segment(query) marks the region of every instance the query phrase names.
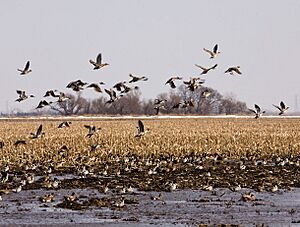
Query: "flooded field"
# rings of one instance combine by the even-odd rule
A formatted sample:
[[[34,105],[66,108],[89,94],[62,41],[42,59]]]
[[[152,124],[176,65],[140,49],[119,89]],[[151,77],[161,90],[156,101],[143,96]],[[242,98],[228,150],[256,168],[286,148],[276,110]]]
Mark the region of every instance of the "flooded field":
[[[0,203],[0,224],[19,224],[60,225],[89,224],[92,226],[100,223],[109,226],[162,226],[195,226],[199,224],[213,225],[218,224],[227,224],[247,226],[286,226],[287,224],[300,223],[300,189],[295,189],[288,191],[280,190],[275,193],[263,192],[258,193],[247,189],[242,189],[238,192],[234,192],[227,189],[216,189],[212,191],[194,190],[177,190],[170,192],[146,192],[133,190],[133,192],[116,192],[110,191],[105,194],[93,189],[79,189],[67,190],[62,189],[58,190],[31,190],[23,191],[6,195],[2,195],[2,200]],[[68,207],[60,207],[64,200],[64,196],[70,195],[70,192],[75,192],[79,199]],[[41,202],[39,198],[50,193],[54,193],[55,197],[53,202],[45,203]],[[242,195],[250,192],[254,193],[255,199],[252,201],[243,199]],[[117,207],[117,202],[123,200],[124,206]]]
[[[71,119],[67,120],[71,126],[62,128],[57,127],[66,119],[3,119],[0,123],[1,146],[0,153],[0,224],[53,225],[66,225],[87,224],[91,226],[101,224],[112,226],[147,226],[151,225],[176,226],[186,226],[226,224],[248,226],[285,226],[300,223],[300,158],[299,153],[300,145],[299,118],[263,118],[258,120],[251,118],[213,118],[143,119],[147,133],[136,134],[137,119]]]

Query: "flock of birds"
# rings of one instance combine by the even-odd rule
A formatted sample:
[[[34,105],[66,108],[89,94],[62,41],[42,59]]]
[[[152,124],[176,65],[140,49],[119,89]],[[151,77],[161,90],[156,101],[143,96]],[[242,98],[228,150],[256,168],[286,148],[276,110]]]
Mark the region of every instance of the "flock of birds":
[[[146,81],[149,79],[145,76],[141,76],[129,74],[130,80],[117,82],[112,88],[104,89],[105,92],[109,97],[105,104],[110,104],[116,101],[131,91],[139,89],[139,86],[129,86],[132,84],[141,81]],[[92,83],[89,84],[79,79],[67,84],[66,88],[71,89],[76,92],[82,91],[86,88],[91,88],[99,93],[103,93],[101,86],[105,84],[104,82]],[[57,90],[48,90],[43,97],[52,97],[58,100],[54,101],[41,100],[36,108],[39,109],[52,104],[64,102],[70,99],[65,93]],[[192,77],[187,81],[183,81],[183,83],[191,92],[195,92],[198,88],[202,86],[205,80],[199,77]],[[97,56],[95,61],[91,59],[89,63],[93,65],[95,71],[109,65],[108,63],[103,63],[101,52]],[[193,100],[185,100],[174,104],[171,108],[173,109],[194,107]],[[164,99],[154,99],[154,109],[157,115],[161,109],[165,109],[165,103],[168,101]],[[20,102],[30,98],[36,97],[33,94],[27,95],[25,90],[17,90],[18,98],[14,101]],[[220,53],[218,49],[218,43],[211,50],[204,48],[202,49],[208,53],[211,59],[215,59]],[[196,67],[202,70],[200,75],[204,75],[217,68],[218,64],[215,64],[210,67],[205,67],[195,63]],[[240,66],[233,66],[226,69],[224,73],[228,73],[231,75],[240,75],[242,74]],[[176,76],[172,76],[167,80],[165,84],[169,84],[172,89],[176,88],[175,81],[184,79],[182,77]],[[27,75],[32,72],[29,61],[28,60],[23,69],[17,69],[22,76]],[[255,118],[259,118],[264,113],[259,106],[255,104],[255,109],[248,109],[255,114]],[[289,109],[282,100],[279,106],[273,105],[275,107],[280,111],[279,115],[283,114]],[[201,92],[201,98],[208,98],[212,92],[206,88],[205,90]]]

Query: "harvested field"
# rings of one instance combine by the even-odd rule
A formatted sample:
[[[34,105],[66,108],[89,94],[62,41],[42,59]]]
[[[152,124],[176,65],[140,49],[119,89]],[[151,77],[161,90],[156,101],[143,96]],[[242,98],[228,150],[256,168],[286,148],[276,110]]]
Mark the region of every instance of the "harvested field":
[[[143,136],[136,137],[137,120],[128,119],[106,120],[87,119],[83,120],[72,120],[70,127],[58,128],[62,120],[1,120],[0,135],[3,146],[0,150],[1,158],[1,182],[0,187],[3,200],[21,185],[22,191],[30,191],[43,190],[36,199],[39,204],[48,203],[42,201],[41,197],[48,195],[52,192],[57,196],[62,190],[66,195],[65,199],[60,198],[61,202],[55,205],[62,209],[84,210],[90,207],[105,207],[111,209],[120,208],[117,200],[124,199],[129,204],[135,200],[126,200],[126,193],[131,193],[133,188],[135,192],[168,192],[172,194],[175,191],[201,190],[213,193],[220,188],[225,188],[241,194],[237,197],[248,204],[251,199],[248,194],[247,190],[257,193],[274,193],[286,191],[300,186],[300,158],[299,154],[300,142],[300,119],[276,118],[262,118],[258,120],[247,118],[217,118],[183,119],[143,119],[144,125],[147,132]],[[109,193],[109,198],[90,200],[77,204],[68,202],[66,190],[87,190],[97,190],[102,195]],[[83,125],[93,125],[100,129],[89,138],[87,129]],[[34,133],[41,124],[44,135],[39,138],[32,139],[30,133]],[[15,144],[19,140],[23,140],[26,144]],[[30,177],[34,177],[34,181],[29,181]],[[241,188],[245,188],[244,192],[239,192]]]

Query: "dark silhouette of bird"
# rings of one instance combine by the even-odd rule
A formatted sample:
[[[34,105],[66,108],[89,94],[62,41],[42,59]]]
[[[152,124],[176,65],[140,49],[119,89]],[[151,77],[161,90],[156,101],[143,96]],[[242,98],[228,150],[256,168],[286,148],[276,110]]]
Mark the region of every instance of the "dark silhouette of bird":
[[[89,60],[90,63],[94,66],[94,70],[96,70],[108,65],[110,64],[106,63],[102,63],[102,57],[101,53],[99,53],[96,59],[96,62],[92,60]]]
[[[193,77],[188,81],[184,81],[183,83],[188,86],[186,87],[191,91],[193,92],[201,86],[205,81],[206,80],[204,80],[199,77]]]
[[[171,88],[176,88],[176,86],[174,82],[176,80],[182,80],[182,77],[175,76],[170,78],[166,81],[165,85],[166,84],[170,84]]]
[[[51,105],[53,102],[48,102],[45,100],[41,100],[43,101],[40,101],[37,107],[36,108],[36,109],[43,108],[43,107]]]
[[[240,66],[235,66],[237,67],[230,67],[224,72],[226,73],[230,73],[230,75],[234,75],[234,73],[236,73],[240,75],[243,73],[240,71]]]
[[[31,72],[33,71],[30,69],[30,61],[27,61],[26,65],[25,65],[24,69],[18,69],[16,70],[20,72],[20,75],[25,75],[30,73]]]
[[[289,107],[286,106],[282,100],[280,103],[280,106],[274,105],[273,103],[273,106],[277,108],[280,112],[279,111],[279,115],[284,115],[282,114],[286,113],[289,108]]]
[[[44,134],[44,132],[42,132],[42,123],[38,128],[36,132],[37,133],[31,133],[31,134],[32,137],[30,138],[34,139],[42,137]]]
[[[261,111],[261,108],[256,104],[254,105],[255,109],[256,110],[250,109],[248,110],[252,112],[255,114],[255,119],[256,119],[262,116],[263,113],[264,115],[265,111]]]
[[[55,90],[49,90],[47,91],[46,91],[45,95],[42,97],[47,97],[51,96],[55,98],[60,96],[59,95],[54,93],[58,90],[53,91]]]
[[[207,52],[210,56],[210,58],[214,58],[219,54],[221,53],[219,52],[218,51],[218,44],[216,44],[213,49],[212,51],[205,48],[202,49]]]
[[[97,92],[102,93],[102,89],[100,87],[97,83],[92,83],[88,85],[87,88],[92,88]],[[103,85],[105,83],[103,82],[99,82],[100,85]]]
[[[140,76],[140,77],[135,75],[129,74],[129,77],[133,78],[128,82],[131,83],[139,81],[147,81],[148,79],[148,78],[144,76]]]
[[[110,104],[114,102],[118,99],[124,95],[119,95],[118,97],[116,93],[113,89],[107,90],[109,89],[104,89],[106,93],[110,96],[110,98],[106,103],[106,104]]]
[[[93,136],[97,131],[101,129],[102,128],[96,128],[96,126],[84,125],[84,127],[88,129],[88,134],[85,136],[91,138],[91,136]]]
[[[136,135],[134,136],[136,137],[140,137],[144,135],[145,133],[149,131],[149,129],[145,130],[145,128],[143,122],[140,120],[138,120],[138,122],[137,131],[138,131]]]
[[[130,87],[124,84],[123,87],[123,91],[122,89],[121,93],[127,93],[134,90],[138,90],[140,88],[137,86]]]
[[[20,90],[16,90],[16,91],[19,96],[19,98],[14,101],[20,102],[25,100],[29,98],[30,97],[31,98],[36,97],[34,95],[30,95],[28,96],[25,91]]]
[[[219,64],[216,64],[213,66],[209,68],[206,68],[199,65],[195,64],[195,66],[201,69],[202,69],[201,75],[206,74],[211,70],[216,68],[218,65]]]
[[[114,88],[118,91],[122,91],[122,89],[125,85],[126,81],[122,81],[117,83],[112,87]]]
[[[73,90],[77,92],[84,89],[83,86],[84,86],[88,83],[84,82],[80,81],[82,80],[75,80],[77,81],[72,81],[65,87],[70,88]]]
[[[70,127],[70,126],[72,122],[68,121],[63,121],[65,122],[60,123],[58,127],[59,128],[61,128]]]

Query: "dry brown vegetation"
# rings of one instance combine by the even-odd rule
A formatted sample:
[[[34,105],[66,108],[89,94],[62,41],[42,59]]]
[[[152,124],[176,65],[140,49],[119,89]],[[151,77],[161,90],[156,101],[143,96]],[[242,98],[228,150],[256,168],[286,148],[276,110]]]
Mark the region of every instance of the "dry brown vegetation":
[[[293,168],[289,170],[294,174],[299,171],[300,123],[299,119],[248,119],[244,118],[238,119],[147,119],[143,120],[146,129],[150,131],[140,138],[135,138],[136,132],[137,120],[105,120],[81,121],[73,120],[70,128],[57,129],[58,124],[62,121],[50,120],[45,121],[13,120],[0,122],[0,131],[1,139],[5,145],[0,151],[2,168],[6,165],[22,170],[30,168],[33,164],[37,166],[36,171],[43,171],[52,164],[55,171],[76,173],[84,166],[94,173],[100,173],[107,169],[108,175],[114,174],[118,171],[136,173],[137,178],[141,179],[149,175],[149,170],[166,175],[166,181],[176,182],[181,180],[178,176],[186,174],[186,178],[195,178],[195,174],[200,177],[208,172],[218,174],[217,179],[224,178],[217,184],[214,177],[203,177],[199,184],[203,186],[212,182],[216,186],[233,185],[230,181],[243,184],[248,187],[252,187],[236,177],[242,173],[242,164],[247,167],[244,173],[246,177],[251,178],[248,171],[255,171],[257,175],[264,169],[270,171],[278,171],[278,177],[284,178],[285,174],[279,174],[283,168]],[[102,128],[90,138],[86,137],[87,130],[83,125],[94,125]],[[30,139],[30,133],[35,132],[40,124],[43,124],[44,137],[36,139]],[[28,144],[15,146],[14,142],[19,139],[25,139]],[[100,144],[99,148],[94,151],[89,147],[94,144]],[[257,165],[257,161],[266,161],[265,166],[261,167]],[[60,153],[59,151],[64,144],[69,150]],[[276,184],[280,184],[279,180],[272,175]],[[180,186],[189,187],[181,181]],[[267,175],[260,180],[265,181]],[[233,175],[227,175],[231,170]],[[289,186],[293,183],[284,183]],[[289,161],[282,164],[285,159]],[[274,184],[272,179],[270,185]]]

